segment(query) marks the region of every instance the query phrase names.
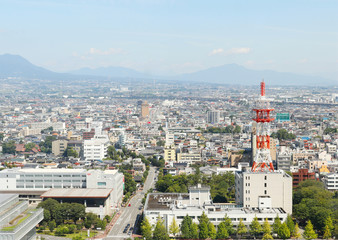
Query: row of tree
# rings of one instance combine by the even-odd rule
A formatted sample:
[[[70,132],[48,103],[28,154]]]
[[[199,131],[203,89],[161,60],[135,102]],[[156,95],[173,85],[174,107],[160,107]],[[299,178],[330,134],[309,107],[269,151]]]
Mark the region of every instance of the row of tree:
[[[238,125],[235,126],[235,127],[232,125],[228,125],[230,126],[222,127],[209,127],[205,130],[202,132],[207,133],[232,133],[236,134],[241,132],[241,127]]]
[[[163,220],[159,217],[154,230],[146,217],[144,219],[141,224],[141,230],[144,239],[149,240],[161,239],[165,240],[169,239],[169,234],[172,236],[177,237],[179,236],[184,239],[226,239],[232,236],[240,237],[241,238],[246,235],[253,236],[256,238],[260,236],[264,239],[273,239],[272,233],[276,234],[278,238],[285,239],[292,237],[296,238],[296,239],[301,237],[299,230],[298,224],[295,225],[290,215],[283,224],[278,216],[277,216],[272,226],[269,223],[267,218],[261,226],[256,216],[249,226],[249,228],[246,227],[242,220],[240,220],[239,225],[235,229],[231,220],[231,219],[226,216],[222,222],[217,227],[217,231],[213,224],[204,212],[199,218],[199,224],[195,223],[190,216],[186,215],[182,221],[180,228],[174,218],[169,227],[169,233],[164,226]],[[310,220],[308,223],[303,234],[304,239],[313,239],[317,237]]]

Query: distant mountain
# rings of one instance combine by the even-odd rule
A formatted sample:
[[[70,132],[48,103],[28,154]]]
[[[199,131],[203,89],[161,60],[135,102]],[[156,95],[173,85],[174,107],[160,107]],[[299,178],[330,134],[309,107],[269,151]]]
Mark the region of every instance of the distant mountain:
[[[108,77],[112,77],[133,78],[152,78],[152,76],[147,74],[142,73],[132,69],[123,67],[114,67],[110,66],[112,67],[103,67],[97,68],[91,69],[93,68],[83,68],[78,70],[72,71],[69,73],[80,75],[101,76]]]
[[[175,79],[185,81],[206,82],[224,84],[230,84],[251,85],[255,84],[263,78],[271,85],[316,85],[320,86],[327,85],[338,85],[337,81],[327,79],[320,77],[311,76],[307,76],[296,74],[284,72],[280,72],[269,70],[251,70],[239,65],[235,64],[229,64],[216,67],[214,67],[204,70],[191,73],[183,74],[175,77]]]
[[[63,76],[64,75],[60,73],[56,73],[51,71],[35,65],[31,63],[24,58],[18,55],[4,54],[5,55],[0,55],[0,77],[6,78],[9,77],[18,77],[23,78],[38,79],[47,78],[51,79]]]
[[[202,82],[207,83],[230,84],[251,85],[255,84],[263,78],[271,85],[318,85],[316,86],[338,85],[338,81],[331,80],[320,77],[310,76],[306,76],[297,74],[267,70],[251,70],[239,65],[231,64],[215,67],[192,73],[184,74],[172,77],[155,77],[129,68],[119,67],[103,67],[94,69],[86,68],[81,69],[67,73],[57,73],[35,65],[18,55],[5,54],[0,56],[0,78],[15,77],[19,77],[25,79],[34,79],[49,80],[53,81],[62,79],[72,81],[82,81],[87,79],[104,80],[109,77],[119,81],[125,81],[126,78],[133,78],[133,81],[140,79],[150,80],[154,78],[161,81],[170,81],[175,80],[179,82]]]

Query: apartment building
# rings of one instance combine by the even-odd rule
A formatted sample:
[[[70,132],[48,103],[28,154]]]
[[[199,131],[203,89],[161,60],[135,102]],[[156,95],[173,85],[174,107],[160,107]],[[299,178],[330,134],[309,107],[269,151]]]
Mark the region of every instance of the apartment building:
[[[110,143],[108,136],[104,135],[95,135],[94,138],[93,138],[89,140],[84,140],[84,156],[86,160],[101,160],[107,157],[107,150]]]

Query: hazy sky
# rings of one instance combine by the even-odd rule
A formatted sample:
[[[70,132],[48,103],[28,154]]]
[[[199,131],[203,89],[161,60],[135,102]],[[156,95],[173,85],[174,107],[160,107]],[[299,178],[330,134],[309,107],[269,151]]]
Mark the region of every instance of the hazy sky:
[[[6,53],[19,54],[35,64],[57,71],[67,71],[85,67],[118,66],[129,67],[146,73],[168,75],[190,72],[224,64],[235,63],[254,69],[267,69],[323,76],[338,80],[338,1],[334,0],[228,0],[77,0],[0,0],[0,54]]]

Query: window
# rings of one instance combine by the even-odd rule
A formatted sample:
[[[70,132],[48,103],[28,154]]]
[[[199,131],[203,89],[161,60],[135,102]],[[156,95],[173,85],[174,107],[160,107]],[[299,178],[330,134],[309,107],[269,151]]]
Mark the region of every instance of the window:
[[[267,194],[267,190],[264,190],[264,194]]]
[[[98,182],[98,184],[97,182],[98,186],[106,186],[106,182]]]
[[[264,180],[267,180],[267,176],[264,176]]]
[[[267,183],[264,183],[264,187],[267,187]]]

